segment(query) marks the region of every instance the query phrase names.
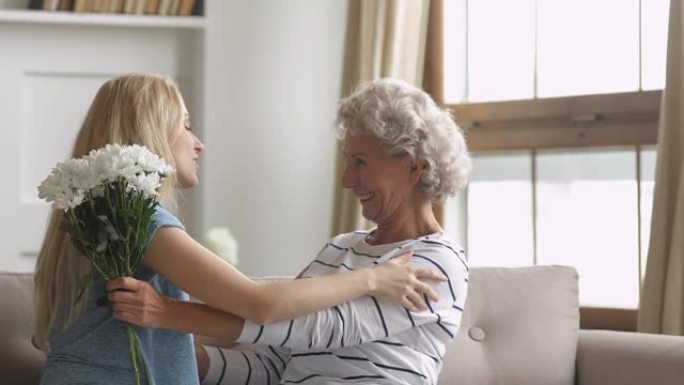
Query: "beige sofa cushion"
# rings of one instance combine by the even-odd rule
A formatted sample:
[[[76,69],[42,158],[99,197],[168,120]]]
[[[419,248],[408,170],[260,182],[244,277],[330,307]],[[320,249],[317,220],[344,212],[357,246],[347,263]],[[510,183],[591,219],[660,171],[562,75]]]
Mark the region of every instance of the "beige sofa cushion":
[[[585,385],[603,385],[607,384],[636,385],[652,384],[663,385],[680,385],[684,383],[684,337],[637,333],[610,331],[592,331],[584,330],[579,333],[577,360],[577,376],[578,384]]]
[[[579,326],[578,279],[575,269],[563,266],[536,266],[520,268],[474,268],[470,269],[469,292],[461,327],[454,341],[449,347],[440,376],[439,385],[467,384],[504,385],[574,385],[575,359]]]
[[[33,284],[33,276],[25,274],[5,273],[0,273],[0,314],[0,382],[4,385],[23,385],[38,384],[41,373],[41,366],[46,356],[40,351],[32,346],[31,339],[34,333]]]

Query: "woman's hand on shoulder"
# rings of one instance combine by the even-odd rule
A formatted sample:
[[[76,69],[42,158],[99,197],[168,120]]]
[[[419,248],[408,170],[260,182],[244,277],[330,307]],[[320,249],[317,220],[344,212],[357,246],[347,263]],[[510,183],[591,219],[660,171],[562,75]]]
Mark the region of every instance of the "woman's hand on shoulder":
[[[441,282],[447,280],[444,276],[438,272],[429,268],[409,265],[413,253],[410,251],[399,256],[377,265],[371,269],[374,274],[371,295],[380,299],[388,301],[402,306],[411,311],[423,311],[429,309],[422,295],[426,295],[428,299],[435,302],[439,300],[437,293],[425,281],[429,280]]]
[[[140,326],[158,328],[164,328],[164,321],[168,319],[171,308],[173,304],[173,300],[157,292],[149,283],[129,277],[113,279],[107,283],[106,288],[111,306],[113,317],[116,319]]]

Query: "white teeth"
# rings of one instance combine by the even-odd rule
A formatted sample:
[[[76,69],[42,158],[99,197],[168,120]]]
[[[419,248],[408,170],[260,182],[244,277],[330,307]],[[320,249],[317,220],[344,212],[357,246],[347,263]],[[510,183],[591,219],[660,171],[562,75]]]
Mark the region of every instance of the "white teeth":
[[[367,194],[362,196],[358,196],[359,200],[361,201],[365,201],[371,199],[373,197],[373,193],[369,193]]]

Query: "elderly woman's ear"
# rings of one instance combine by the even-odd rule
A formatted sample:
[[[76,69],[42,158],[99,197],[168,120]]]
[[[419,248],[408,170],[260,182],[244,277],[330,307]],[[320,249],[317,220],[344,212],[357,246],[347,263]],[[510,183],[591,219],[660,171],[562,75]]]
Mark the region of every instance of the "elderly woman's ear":
[[[417,185],[420,182],[422,175],[424,169],[425,163],[424,159],[419,158],[415,158],[411,155],[407,155],[405,159],[409,162],[409,173],[410,181],[413,185]]]

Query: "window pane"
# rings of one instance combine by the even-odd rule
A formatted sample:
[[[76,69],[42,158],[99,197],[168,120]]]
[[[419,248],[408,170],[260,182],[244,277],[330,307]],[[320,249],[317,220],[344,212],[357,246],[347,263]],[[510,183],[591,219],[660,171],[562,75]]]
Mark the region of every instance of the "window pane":
[[[527,153],[497,154],[477,155],[473,156],[473,172],[467,194],[468,251],[470,264],[474,266],[524,266],[533,264],[532,207],[531,164],[531,155]]]
[[[539,264],[561,264],[575,266],[579,272],[580,303],[584,305],[635,308],[638,302],[638,274],[636,154],[634,150],[616,150],[586,151],[541,152],[537,157],[537,253]]]
[[[650,240],[650,233],[654,192],[656,164],[656,148],[652,146],[642,148],[641,153],[641,181],[640,185],[641,193],[641,249],[642,276],[640,277],[643,281],[644,276]]]
[[[666,59],[668,26],[669,16],[669,0],[649,0],[641,2],[642,10],[642,89],[646,90],[659,89],[663,89],[665,82]]]
[[[446,103],[460,103],[465,101],[466,91],[466,0],[451,0],[444,2],[444,43],[443,47],[444,51],[444,83],[443,95]]]
[[[469,101],[485,101],[532,98],[534,93],[534,0],[479,0],[468,2],[468,76],[467,97]]]
[[[444,203],[443,212],[443,225],[444,231],[454,239],[460,245],[466,250],[468,250],[467,239],[467,224],[466,220],[467,202],[466,197],[467,191],[461,192],[455,197],[449,199]],[[468,252],[465,257],[469,258]]]
[[[547,0],[538,0],[538,44],[537,65],[538,97],[544,97],[631,91],[639,88],[639,67],[638,0],[577,0],[569,1]]]

